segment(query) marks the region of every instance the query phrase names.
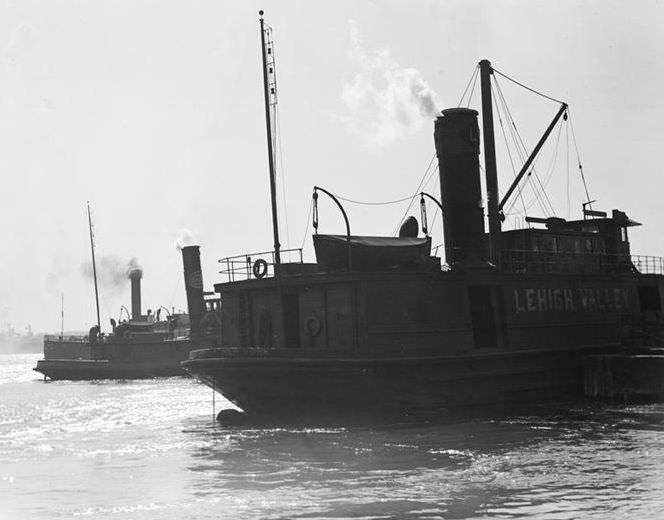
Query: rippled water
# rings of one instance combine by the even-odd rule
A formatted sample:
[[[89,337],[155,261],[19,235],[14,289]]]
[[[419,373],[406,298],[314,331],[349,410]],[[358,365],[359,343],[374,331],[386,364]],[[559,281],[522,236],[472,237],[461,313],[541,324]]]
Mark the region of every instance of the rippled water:
[[[186,378],[119,382],[42,382],[31,369],[39,355],[0,356],[0,518],[111,518],[115,519],[336,518],[504,518],[531,517],[547,519],[609,518],[664,519],[664,406],[541,408],[535,413],[497,417],[444,419],[419,423],[327,428],[225,428],[213,424],[211,391]]]

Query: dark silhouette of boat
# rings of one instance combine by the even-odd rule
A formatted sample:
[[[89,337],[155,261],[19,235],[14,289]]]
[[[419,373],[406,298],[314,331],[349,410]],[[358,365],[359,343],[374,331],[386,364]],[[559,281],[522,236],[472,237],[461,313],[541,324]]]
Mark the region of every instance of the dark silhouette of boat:
[[[97,301],[97,325],[93,326],[87,335],[45,335],[43,343],[44,358],[38,361],[34,370],[53,380],[64,379],[70,380],[123,379],[161,377],[185,375],[180,363],[188,358],[192,345],[190,341],[190,314],[170,312],[163,306],[154,313],[149,309],[146,315],[142,313],[141,298],[142,269],[134,266],[127,270],[127,276],[131,282],[131,316],[118,322],[111,318],[112,333],[102,333],[99,318],[99,306]],[[205,331],[219,323],[206,315],[217,316],[218,300],[205,295],[202,291],[202,279],[199,266],[198,280],[201,291],[201,309],[197,309],[194,304],[189,305],[194,311],[198,327]],[[184,248],[182,252],[185,266],[189,266],[188,259],[190,248]],[[91,239],[93,264],[94,269],[94,245]]]
[[[431,252],[430,236],[419,236],[411,221],[403,226],[399,237],[372,237],[351,235],[349,222],[338,199],[322,188],[314,188],[314,204],[320,194],[330,195],[346,217],[346,235],[313,235],[317,263],[292,262],[284,262],[274,217],[275,251],[219,260],[229,280],[213,285],[222,302],[218,315],[221,333],[208,334],[192,326],[192,339],[198,347],[183,364],[185,370],[226,397],[250,415],[309,418],[377,414],[414,414],[461,406],[563,400],[583,395],[583,361],[589,355],[616,352],[659,335],[664,277],[660,258],[632,256],[627,230],[639,224],[617,209],[608,214],[584,207],[582,218],[569,221],[558,217],[528,218],[529,228],[502,231],[501,211],[556,122],[567,113],[564,103],[503,200],[498,197],[490,83],[494,70],[486,59],[480,63],[489,230],[485,231],[479,161],[480,147],[478,111],[464,108],[445,109],[435,122],[434,141],[439,164],[444,224],[445,266]],[[261,24],[273,212],[276,216],[269,110],[272,92],[269,31]]]

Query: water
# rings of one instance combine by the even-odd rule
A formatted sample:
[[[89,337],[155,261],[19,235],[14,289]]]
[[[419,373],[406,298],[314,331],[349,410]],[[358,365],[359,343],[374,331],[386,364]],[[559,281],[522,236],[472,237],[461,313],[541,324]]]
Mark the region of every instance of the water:
[[[226,428],[213,425],[211,391],[186,378],[119,382],[42,382],[32,370],[39,355],[0,355],[0,519],[38,518],[151,519],[264,519],[507,518],[530,517],[546,519],[613,518],[664,519],[664,405],[592,408],[582,406],[541,408],[537,414],[431,421],[419,423],[329,428]]]

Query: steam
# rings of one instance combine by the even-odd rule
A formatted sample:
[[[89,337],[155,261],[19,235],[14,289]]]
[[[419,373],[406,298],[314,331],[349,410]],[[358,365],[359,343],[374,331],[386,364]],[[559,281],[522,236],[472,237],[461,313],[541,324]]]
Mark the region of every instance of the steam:
[[[128,277],[129,276],[135,273],[138,273],[138,275],[142,276],[143,271],[141,266],[138,264],[137,260],[134,256],[133,258],[131,258],[127,265],[126,273]]]
[[[0,59],[7,65],[12,65],[18,62],[22,56],[30,52],[34,46],[35,34],[35,30],[32,25],[24,23],[16,28],[13,32],[10,39],[0,52]]]
[[[351,83],[343,83],[342,99],[350,111],[350,115],[339,118],[345,123],[349,130],[359,136],[370,145],[379,147],[412,134],[420,127],[424,120],[436,118],[437,112],[436,94],[422,77],[418,69],[401,67],[391,56],[388,48],[377,49],[372,55],[365,50],[363,37],[356,23],[351,20],[351,49],[349,53],[350,60],[358,65],[360,69]]]
[[[131,272],[138,271],[142,274],[142,269],[135,258],[132,258],[128,261],[114,255],[103,255],[97,259],[96,264],[98,281],[101,286],[110,291],[118,291],[127,286],[127,279]],[[91,279],[94,274],[91,260],[84,262],[82,269],[83,273]]]
[[[176,249],[180,250],[184,247],[194,245],[199,245],[200,241],[199,236],[197,231],[192,231],[186,228],[180,229],[175,244]]]

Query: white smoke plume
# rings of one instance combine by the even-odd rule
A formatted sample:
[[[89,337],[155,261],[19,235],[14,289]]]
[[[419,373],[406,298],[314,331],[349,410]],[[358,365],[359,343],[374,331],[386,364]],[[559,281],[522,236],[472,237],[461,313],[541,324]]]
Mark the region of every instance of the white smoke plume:
[[[175,246],[178,251],[187,246],[196,245],[200,245],[200,240],[199,235],[197,231],[193,231],[186,228],[179,229],[177,240],[176,238]]]
[[[128,287],[128,277],[131,272],[138,270],[142,273],[142,269],[135,258],[132,258],[128,261],[114,255],[102,255],[96,259],[97,278],[100,286],[111,291],[119,291],[124,287]],[[92,260],[87,260],[82,267],[82,271],[87,277],[93,278],[93,271]]]
[[[354,134],[359,136],[370,145],[379,147],[414,133],[424,121],[434,119],[438,113],[436,95],[417,69],[401,67],[391,56],[388,48],[379,49],[371,54],[366,51],[362,35],[356,23],[351,21],[351,49],[348,56],[360,69],[351,83],[343,83],[342,99],[351,113],[340,118]]]
[[[126,267],[126,275],[128,276],[134,272],[138,272],[142,277],[143,270],[142,268],[135,257],[134,257],[129,260],[129,261]]]

